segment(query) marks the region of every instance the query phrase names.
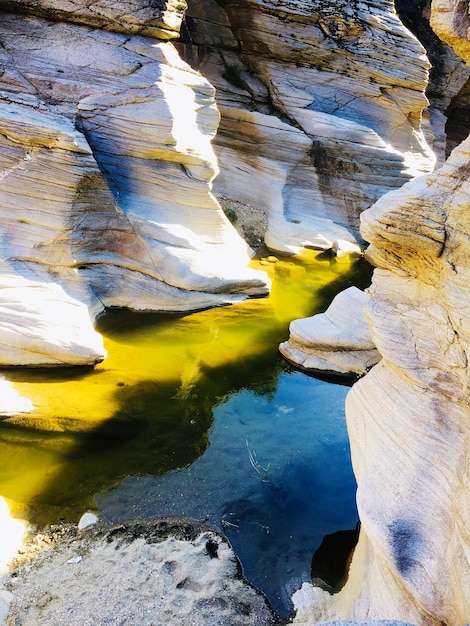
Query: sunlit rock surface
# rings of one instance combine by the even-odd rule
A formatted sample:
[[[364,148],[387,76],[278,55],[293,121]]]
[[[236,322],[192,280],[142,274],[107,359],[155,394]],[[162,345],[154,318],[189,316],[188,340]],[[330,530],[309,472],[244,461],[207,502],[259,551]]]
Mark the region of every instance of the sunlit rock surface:
[[[364,314],[364,309],[369,299],[368,295],[355,287],[350,287],[336,296],[326,312],[291,322],[289,340],[280,344],[279,348],[282,355],[297,366],[308,371],[345,375],[350,374],[363,374],[381,359],[375,347]]]
[[[422,112],[427,103],[424,93],[427,84],[429,64],[423,48],[398,19],[392,2],[304,2],[300,0],[224,2],[223,8],[212,0],[190,0],[183,32],[183,53],[216,87],[222,119],[215,145],[221,172],[214,185],[216,193],[265,209],[268,214],[267,244],[274,250],[293,253],[304,247],[328,248],[334,238],[353,240],[359,226],[359,215],[384,193],[433,168],[434,156],[425,141],[421,126]]]
[[[0,271],[0,366],[19,365],[42,366],[73,365],[93,365],[103,360],[106,355],[102,338],[93,328],[88,308],[85,304],[67,294],[63,288],[54,282],[44,282],[35,277],[28,279],[17,274]]]
[[[373,339],[383,359],[349,393],[346,406],[353,465],[358,484],[357,500],[361,526],[360,539],[351,563],[347,585],[334,597],[306,584],[293,598],[298,609],[295,624],[310,624],[323,619],[400,619],[420,626],[443,624],[462,625],[470,622],[470,543],[469,470],[470,412],[468,399],[470,335],[470,218],[468,208],[470,189],[470,139],[456,148],[442,168],[385,196],[362,216],[362,233],[371,243],[367,256],[376,265],[367,312]],[[467,35],[470,24],[466,3],[438,2],[439,12],[434,23],[439,35],[447,38],[470,61]]]
[[[1,258],[11,274],[36,279],[48,289],[57,283],[64,292],[64,303],[74,298],[90,309],[82,335],[90,337],[91,320],[106,307],[125,306],[138,310],[187,311],[225,304],[268,293],[267,275],[247,268],[252,252],[228,221],[211,191],[218,164],[210,143],[220,122],[212,85],[182,61],[171,43],[132,34],[158,35],[165,19],[173,24],[175,36],[183,5],[176,3],[159,7],[143,0],[126,3],[96,2],[59,3],[45,0],[33,3],[6,3],[20,14],[0,13],[0,61],[4,70],[0,78],[0,176]],[[63,351],[63,363],[84,363],[82,349],[73,341]],[[11,353],[7,344],[1,363],[34,364],[36,359]],[[27,293],[18,289],[17,308],[31,311]],[[0,326],[10,323],[10,310],[0,310]],[[91,341],[89,362],[100,360],[96,353]],[[40,318],[45,326],[55,325],[55,318]],[[51,345],[50,361],[55,363],[59,355]],[[25,336],[36,336],[34,328],[25,328]],[[155,26],[155,31],[144,28],[144,24]],[[44,17],[71,21],[48,21]],[[156,27],[149,13],[155,14]]]
[[[466,90],[467,82],[470,76],[470,69],[448,44],[438,37],[430,26],[431,0],[395,0],[395,6],[398,13],[405,26],[413,32],[424,46],[432,66],[430,72],[428,85],[426,91],[430,104],[429,108],[424,112],[429,121],[432,132],[426,132],[426,125],[424,125],[426,137],[436,156],[438,164],[442,164],[452,149],[468,136],[468,122],[464,128],[462,116],[465,116],[465,100],[461,92]]]
[[[58,21],[67,21],[112,31],[143,35],[165,39],[171,39],[178,36],[186,5],[185,0],[126,0],[122,2],[112,2],[108,0],[33,0],[2,0],[1,7],[10,12],[37,16]]]

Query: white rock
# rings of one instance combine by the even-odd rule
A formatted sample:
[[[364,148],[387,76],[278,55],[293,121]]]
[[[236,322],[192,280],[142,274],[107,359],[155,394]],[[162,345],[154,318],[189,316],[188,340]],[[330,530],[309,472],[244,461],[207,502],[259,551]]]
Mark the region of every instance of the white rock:
[[[48,283],[26,279],[12,272],[8,273],[0,270],[0,343],[2,347],[0,358],[0,365],[60,366],[65,364],[92,365],[103,360],[106,355],[101,335],[94,330],[87,306],[67,294],[61,286],[53,282]]]
[[[339,374],[363,374],[379,361],[380,357],[372,340],[368,326],[364,316],[364,308],[369,299],[368,295],[355,287],[351,287],[337,294],[326,312],[291,322],[289,341],[280,344],[279,349],[285,358],[305,370]]]
[[[334,12],[328,3],[297,0],[234,2],[228,0],[223,7],[243,50],[243,61],[224,49],[223,58],[239,67],[240,83],[233,86],[223,79],[224,67],[215,68],[214,55],[204,56],[201,42],[198,67],[210,77],[223,101],[221,127],[214,143],[222,174],[213,182],[216,194],[268,210],[267,245],[274,250],[286,253],[296,253],[303,247],[327,248],[339,237],[356,244],[360,214],[385,193],[420,174],[432,171],[437,159],[426,142],[421,125],[422,113],[428,103],[424,94],[430,66],[423,48],[398,19],[392,1],[359,3],[336,2]],[[284,115],[284,123],[270,113],[269,103]],[[259,88],[260,77],[268,93]]]
[[[322,201],[315,183],[306,189],[304,185],[306,180],[311,183],[317,179],[308,151],[311,147],[311,141],[301,130],[274,117],[259,113],[227,109],[222,111],[222,126],[217,139],[220,173],[214,182],[214,191],[220,195],[227,195],[247,204],[260,207],[268,216],[268,227],[265,237],[266,245],[273,250],[287,254],[298,254],[303,248],[330,249],[334,239],[348,240],[353,246],[356,242],[354,235],[345,227],[334,221],[335,213],[329,215],[321,210]],[[285,203],[289,198],[289,208]],[[250,149],[245,147],[249,141]],[[227,132],[229,139],[224,139]]]
[[[341,239],[337,239],[332,242],[332,250],[336,258],[340,259],[344,257],[350,257],[351,255],[355,255],[359,256],[362,254],[362,250],[359,245]]]
[[[81,562],[82,560],[82,556],[78,556],[80,555],[72,557],[66,561],[69,564],[77,564]]]
[[[34,405],[29,399],[22,397],[9,381],[6,380],[2,377],[0,377],[0,417],[8,417],[20,413],[26,413],[30,412],[34,409]]]
[[[186,5],[183,0],[127,0],[123,2],[111,2],[104,0],[97,0],[93,2],[86,0],[36,0],[33,4],[28,0],[15,0],[13,8],[19,12],[61,21],[69,21],[114,31],[139,34],[162,39],[177,38]]]
[[[360,621],[389,617],[422,626],[433,624],[468,624],[470,619],[469,469],[470,411],[468,402],[470,335],[470,219],[468,208],[470,189],[470,139],[458,146],[440,169],[385,196],[363,216],[363,236],[372,243],[366,254],[376,266],[366,311],[372,337],[383,359],[355,385],[347,396],[346,411],[353,466],[358,485],[357,502],[361,525],[360,539],[353,556],[346,585],[333,597],[307,586],[295,600],[299,609],[293,623],[307,624],[333,618]],[[470,20],[465,4],[437,1],[439,14],[434,26],[447,31],[446,38],[470,61],[470,48],[467,37]]]
[[[0,574],[4,574],[10,561],[16,556],[22,544],[28,525],[24,520],[14,518],[10,513],[9,507],[5,499],[0,496],[0,535],[2,539],[0,546]],[[0,583],[0,616],[5,611],[6,607],[11,599],[11,597],[7,591],[2,589],[1,580]]]
[[[17,290],[7,292],[15,306],[4,308],[1,332],[6,345],[0,364],[40,365],[97,363],[105,355],[91,323],[107,306],[126,306],[137,310],[186,311],[222,305],[269,293],[267,274],[247,268],[253,253],[231,225],[210,190],[218,167],[211,143],[220,119],[211,84],[181,60],[172,44],[60,22],[3,14],[0,24],[0,47],[9,71],[0,76],[0,89],[4,89],[0,112],[0,177],[1,259],[7,264],[9,280],[18,276]],[[72,17],[67,4],[60,16],[57,2],[45,0],[30,9],[44,15],[87,22],[91,14],[88,3],[81,3]],[[110,21],[116,8],[103,0],[102,19]],[[150,4],[142,1],[143,10],[135,24],[149,12]],[[138,4],[137,0],[126,5],[130,15]],[[8,330],[9,316],[14,316],[14,331]],[[31,304],[31,294],[38,294],[37,306]]]
[[[82,530],[93,524],[97,523],[99,520],[98,516],[94,513],[89,511],[86,511],[81,517],[78,523],[78,530]]]

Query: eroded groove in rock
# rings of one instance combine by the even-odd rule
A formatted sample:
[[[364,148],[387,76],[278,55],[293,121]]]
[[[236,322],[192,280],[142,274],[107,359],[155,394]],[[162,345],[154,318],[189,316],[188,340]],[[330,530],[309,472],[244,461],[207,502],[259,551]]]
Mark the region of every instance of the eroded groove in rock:
[[[426,91],[426,95],[430,102],[430,106],[424,113],[424,132],[429,143],[435,152],[438,164],[442,164],[454,147],[467,137],[470,127],[468,120],[464,123],[459,106],[455,111],[451,104],[453,98],[465,85],[470,75],[470,69],[461,58],[454,52],[452,48],[435,34],[430,25],[431,0],[395,0],[395,5],[398,13],[405,26],[411,30],[424,46],[432,66],[430,70],[429,81]],[[464,124],[466,128],[466,133],[462,135]]]

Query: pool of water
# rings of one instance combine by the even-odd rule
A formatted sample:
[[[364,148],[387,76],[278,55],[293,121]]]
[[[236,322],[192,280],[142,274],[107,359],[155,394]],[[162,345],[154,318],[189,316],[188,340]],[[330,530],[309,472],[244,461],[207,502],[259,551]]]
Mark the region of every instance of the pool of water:
[[[133,314],[126,311],[111,311],[97,323],[104,337],[109,357],[94,369],[81,368],[43,371],[9,370],[4,375],[37,406],[33,413],[0,421],[0,495],[7,499],[13,513],[39,525],[68,521],[76,522],[85,510],[98,510],[101,518],[111,520],[184,514],[207,519],[227,535],[241,561],[247,579],[264,591],[280,614],[288,613],[290,591],[310,576],[310,559],[325,534],[355,526],[354,481],[351,471],[343,408],[347,387],[321,381],[292,370],[278,355],[277,344],[287,338],[289,321],[324,310],[337,292],[352,284],[362,285],[369,277],[363,262],[337,261],[327,254],[310,251],[298,259],[281,259],[276,263],[253,262],[253,266],[269,271],[274,285],[270,297],[250,300],[234,306],[184,315]]]
[[[289,614],[291,593],[310,577],[312,556],[325,535],[343,529],[354,528],[357,522],[354,478],[352,473],[343,407],[348,388],[310,378],[299,372],[279,371],[275,388],[256,391],[244,389],[228,395],[213,410],[213,422],[209,432],[209,444],[204,454],[187,468],[171,472],[158,478],[130,476],[118,487],[99,494],[96,499],[101,518],[113,521],[129,518],[153,518],[162,516],[185,515],[207,520],[227,536],[242,564],[245,577],[267,595],[276,611],[283,616]]]

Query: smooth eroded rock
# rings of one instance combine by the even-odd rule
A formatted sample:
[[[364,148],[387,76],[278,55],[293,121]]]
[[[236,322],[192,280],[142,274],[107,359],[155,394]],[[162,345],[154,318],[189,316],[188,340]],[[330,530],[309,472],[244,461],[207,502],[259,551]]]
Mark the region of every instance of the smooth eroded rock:
[[[346,375],[351,374],[363,374],[381,359],[373,341],[364,314],[364,309],[369,299],[368,295],[355,287],[351,287],[337,294],[326,312],[291,322],[289,329],[290,333],[289,340],[280,344],[279,348],[282,355],[297,366],[308,371]]]
[[[468,508],[470,415],[468,402],[470,334],[470,221],[468,212],[470,147],[468,139],[455,149],[442,168],[385,196],[363,216],[364,236],[372,242],[367,255],[376,266],[365,309],[373,340],[383,359],[352,387],[345,403],[353,466],[358,485],[357,502],[361,526],[360,537],[350,565],[348,581],[338,595],[330,596],[306,584],[293,601],[299,609],[294,623],[301,624],[335,618],[357,620],[392,618],[423,626],[443,624],[465,625],[470,620],[470,555],[469,542],[470,516]]]
[[[0,77],[0,166],[3,172],[0,182],[1,256],[11,274],[18,274],[17,305],[29,311],[28,299],[21,282],[35,276],[47,291],[53,282],[64,292],[64,307],[72,298],[90,309],[81,333],[87,338],[91,321],[107,307],[128,307],[136,310],[190,311],[237,302],[247,297],[266,295],[270,289],[266,274],[247,268],[253,252],[230,224],[210,189],[219,168],[211,144],[219,122],[214,89],[202,76],[182,61],[172,44],[154,39],[96,29],[70,21],[59,22],[2,12],[0,24],[1,61],[7,70]],[[8,346],[4,353],[3,364],[59,364],[58,349],[51,344],[48,362],[46,334],[38,333],[42,357],[27,357],[23,348]],[[82,350],[64,343],[62,364],[83,364]],[[55,325],[52,309],[43,306],[45,328]],[[102,1],[103,13],[125,9]],[[25,332],[34,344],[32,327],[25,319]],[[84,11],[94,10],[89,3],[81,5]],[[49,8],[40,15],[52,17]],[[64,4],[64,10],[78,7]]]
[[[190,2],[182,52],[216,86],[222,114],[220,130],[214,143],[222,172],[213,184],[216,194],[268,209],[267,245],[274,250],[292,254],[304,247],[330,248],[334,239],[357,240],[360,214],[386,192],[423,173],[433,170],[435,158],[424,137],[421,117],[428,102],[424,94],[430,65],[424,49],[399,20],[392,2],[337,2],[333,3],[293,1],[261,2],[256,0],[228,1],[214,10],[212,0]],[[239,42],[242,54],[237,54],[233,39]],[[222,40],[217,38],[222,23],[224,27]],[[229,24],[233,34],[232,39],[227,35]]]
[[[101,335],[94,330],[87,306],[82,302],[68,295],[64,289],[56,283],[24,278],[13,272],[8,273],[2,269],[0,273],[0,366],[22,365],[42,367],[69,365],[93,365],[103,360],[106,355]]]
[[[185,0],[129,0],[113,2],[109,0],[36,0],[3,0],[0,4],[0,11],[5,11],[36,16],[57,21],[67,21],[102,29],[131,34],[138,34],[161,39],[177,38],[186,7]]]

